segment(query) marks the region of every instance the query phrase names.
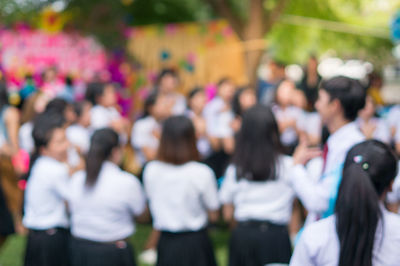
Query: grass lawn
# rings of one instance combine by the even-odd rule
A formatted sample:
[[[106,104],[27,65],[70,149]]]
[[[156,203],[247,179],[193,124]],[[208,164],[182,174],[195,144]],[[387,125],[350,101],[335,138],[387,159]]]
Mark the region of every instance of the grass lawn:
[[[14,236],[9,238],[5,244],[0,252],[0,266],[22,266],[24,257],[26,237],[20,236]],[[223,266],[227,265],[227,247],[229,239],[229,234],[228,229],[224,228],[219,228],[210,230],[210,235],[213,242],[218,264],[219,266]],[[151,231],[151,225],[138,225],[136,233],[131,239],[131,243],[132,243],[135,249],[136,255],[141,251],[147,239],[147,237]],[[139,263],[139,266],[147,266],[145,265]]]

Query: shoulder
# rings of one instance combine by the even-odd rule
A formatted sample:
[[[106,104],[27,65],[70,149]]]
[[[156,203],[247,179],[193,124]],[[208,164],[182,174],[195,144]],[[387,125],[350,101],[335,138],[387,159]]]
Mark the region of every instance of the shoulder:
[[[129,189],[133,188],[136,189],[141,187],[141,185],[139,179],[134,175],[125,171],[121,170],[120,171],[118,174],[118,178],[122,186],[127,188]]]
[[[142,127],[147,127],[152,125],[155,124],[155,121],[153,117],[149,116],[142,118],[138,120],[134,123],[134,128],[137,127],[135,128]]]
[[[31,176],[35,176],[35,178],[39,178],[41,180],[46,180],[46,182],[50,181],[51,180],[57,180],[67,178],[69,177],[68,167],[66,164],[62,163],[50,158],[42,157],[35,162],[35,163],[32,169]]]
[[[301,241],[308,246],[312,247],[309,251],[315,251],[325,245],[330,241],[332,236],[336,235],[335,223],[336,223],[334,214],[329,217],[313,223],[305,227],[305,228],[301,236]]]
[[[18,122],[19,118],[19,112],[17,108],[13,107],[7,107],[7,109],[5,111],[5,119],[8,121]]]
[[[71,183],[70,181],[71,185],[73,185],[80,184],[84,182],[86,178],[86,172],[83,170],[77,172],[71,176]]]
[[[281,155],[283,156],[280,156],[279,160],[279,164],[283,167],[285,168],[289,168],[293,166],[293,158],[291,156],[285,155]]]
[[[207,180],[212,179],[210,178],[215,179],[214,173],[210,167],[202,163],[191,161],[193,162],[189,162],[182,166],[182,170],[189,176],[193,177],[196,181]]]

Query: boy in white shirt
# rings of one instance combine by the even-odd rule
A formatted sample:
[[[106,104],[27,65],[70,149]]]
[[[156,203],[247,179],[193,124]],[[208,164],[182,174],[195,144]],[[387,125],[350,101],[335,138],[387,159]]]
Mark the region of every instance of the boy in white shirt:
[[[329,80],[322,82],[319,92],[319,97],[316,103],[316,108],[321,117],[322,123],[326,125],[330,133],[323,150],[323,161],[321,178],[316,181],[312,180],[303,165],[311,158],[318,154],[318,151],[308,148],[303,142],[296,150],[294,156],[294,161],[295,165],[292,176],[292,184],[297,192],[300,199],[309,213],[307,219],[306,223],[312,222],[328,216],[333,213],[338,188],[341,178],[341,171],[345,157],[349,149],[354,145],[366,139],[353,121],[357,118],[358,111],[364,107],[365,103],[366,94],[365,90],[358,81],[345,77],[336,77]]]

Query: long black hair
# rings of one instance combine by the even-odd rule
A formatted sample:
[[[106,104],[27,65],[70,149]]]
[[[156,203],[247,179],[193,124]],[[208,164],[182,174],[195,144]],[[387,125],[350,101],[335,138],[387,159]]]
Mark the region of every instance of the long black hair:
[[[52,137],[54,130],[58,128],[63,128],[66,122],[63,115],[59,113],[55,112],[45,112],[36,117],[33,128],[32,132],[32,136],[34,141],[34,151],[31,157],[29,170],[26,177],[29,177],[32,168],[35,162],[40,156],[41,149],[47,146]]]
[[[85,184],[89,187],[93,186],[96,182],[101,169],[102,164],[111,156],[113,149],[119,146],[119,137],[117,133],[113,130],[109,128],[103,128],[95,131],[91,139],[90,147],[86,159],[86,179]]]
[[[270,108],[261,105],[257,105],[252,107],[243,114],[242,125],[236,137],[235,149],[232,160],[237,170],[237,178],[239,179],[244,178],[253,181],[257,181],[274,180],[277,175],[277,164],[280,156],[283,150],[280,140],[280,136],[276,120]]]
[[[382,215],[380,207],[380,199],[391,183],[394,179],[397,173],[397,158],[391,149],[383,143],[376,140],[369,140],[356,145],[349,151],[345,160],[341,184],[339,190],[335,209],[336,215],[336,228],[340,244],[340,249],[339,266],[372,266],[373,247],[377,228]]]

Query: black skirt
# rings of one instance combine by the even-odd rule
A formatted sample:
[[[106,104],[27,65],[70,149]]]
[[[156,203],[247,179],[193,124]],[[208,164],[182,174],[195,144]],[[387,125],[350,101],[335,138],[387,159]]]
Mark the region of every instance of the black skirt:
[[[240,222],[237,227],[233,230],[230,242],[229,251],[229,266],[263,266],[272,263],[277,263],[288,264],[291,257],[291,244],[288,231],[287,226],[279,225],[264,221],[249,221],[247,222]]]
[[[205,229],[194,232],[181,232],[177,233],[165,232],[166,231],[161,232],[161,236],[158,245],[158,250],[157,266],[216,266],[216,262],[211,242]]]
[[[26,252],[25,257],[25,266],[69,266],[69,241],[70,235],[69,230],[61,228],[54,228],[56,229],[42,230],[30,230],[28,236]]]
[[[127,242],[122,240],[120,241],[106,243],[98,242],[91,241],[72,237],[71,240],[70,250],[71,258],[71,265],[74,266],[136,266],[133,249],[131,245]]]
[[[0,236],[7,236],[14,233],[15,232],[14,227],[13,219],[8,207],[5,196],[4,195],[2,187],[0,181]]]

